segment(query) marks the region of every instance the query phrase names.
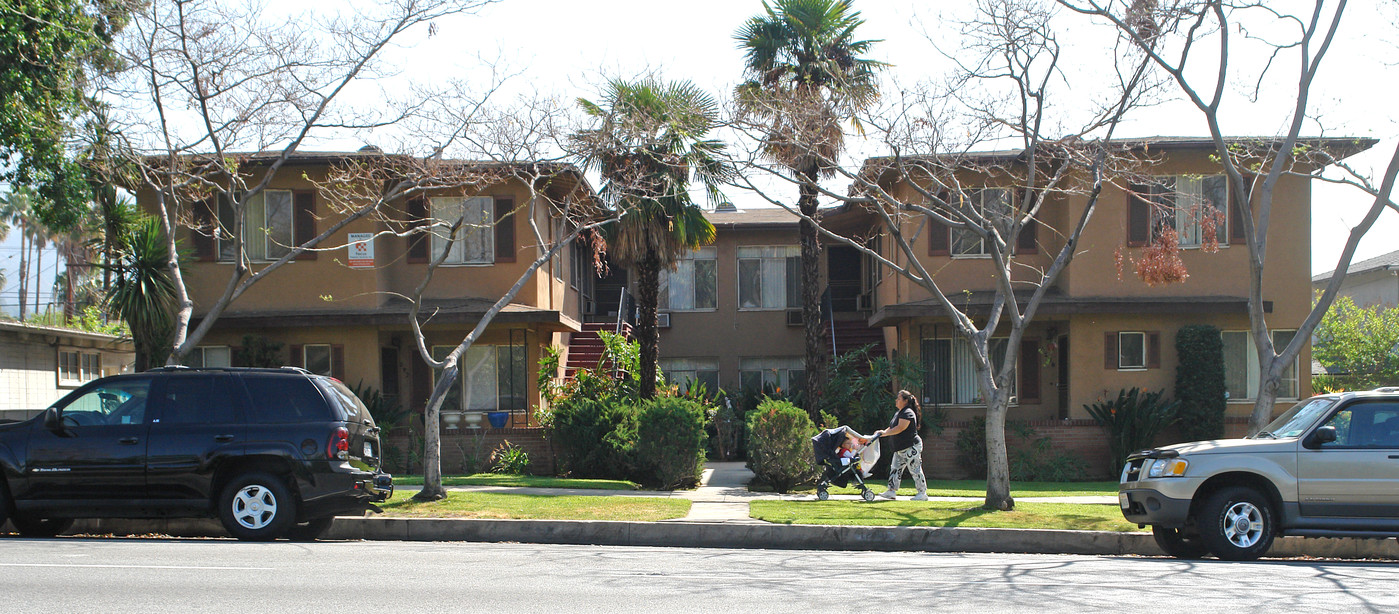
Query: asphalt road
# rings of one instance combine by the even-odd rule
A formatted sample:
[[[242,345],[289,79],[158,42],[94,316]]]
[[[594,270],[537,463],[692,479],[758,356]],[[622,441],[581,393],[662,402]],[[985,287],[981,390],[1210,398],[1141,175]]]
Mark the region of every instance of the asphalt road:
[[[1283,612],[1309,610],[1357,612],[1399,612],[1399,563],[1265,561],[1237,563],[1122,557],[679,549],[453,543],[355,542],[254,544],[223,540],[86,539],[29,540],[0,538],[0,612],[34,614],[46,612],[561,612],[849,612],[926,609],[962,612],[1087,612],[1096,611]]]

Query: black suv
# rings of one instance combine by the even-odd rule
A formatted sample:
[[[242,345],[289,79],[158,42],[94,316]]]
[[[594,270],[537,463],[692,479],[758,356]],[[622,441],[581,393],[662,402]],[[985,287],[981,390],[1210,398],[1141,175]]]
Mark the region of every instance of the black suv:
[[[363,403],[339,381],[298,369],[197,369],[166,367],[146,372],[101,378],[70,393],[29,421],[0,425],[0,525],[7,517],[23,536],[51,536],[65,531],[75,518],[134,518],[217,517],[230,534],[243,540],[313,539],[325,531],[336,514],[360,513],[392,495],[392,477],[380,471],[378,430]]]

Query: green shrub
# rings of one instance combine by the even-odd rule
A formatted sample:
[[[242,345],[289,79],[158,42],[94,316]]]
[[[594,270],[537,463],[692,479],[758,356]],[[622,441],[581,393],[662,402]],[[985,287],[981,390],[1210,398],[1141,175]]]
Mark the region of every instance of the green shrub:
[[[1141,393],[1139,389],[1121,390],[1116,399],[1084,406],[1089,414],[1108,431],[1108,441],[1112,465],[1108,468],[1114,472],[1122,467],[1129,453],[1149,447],[1159,433],[1176,421],[1178,402],[1164,399],[1164,391]]]
[[[664,489],[687,488],[697,485],[703,469],[707,436],[705,429],[709,407],[693,400],[676,397],[659,397],[643,404],[637,419],[637,441],[635,449],[636,464],[641,483]]]
[[[833,416],[836,422],[827,426],[846,425],[862,433],[870,433],[886,426],[894,411],[894,382],[923,382],[923,367],[919,361],[904,356],[892,361],[884,355],[871,356],[873,345],[840,355],[835,358],[822,385],[820,410]],[[924,421],[923,426],[930,426]]]
[[[493,474],[525,475],[529,462],[529,455],[524,449],[511,443],[507,440],[503,440],[501,444],[491,453],[489,460]]]
[[[784,493],[796,486],[813,481],[817,475],[810,440],[816,433],[816,427],[805,411],[786,401],[766,400],[757,405],[757,409],[749,414],[747,423],[749,464],[757,479],[768,484],[777,492]]]
[[[1208,325],[1191,325],[1180,328],[1176,336],[1176,346],[1179,363],[1176,373],[1175,396],[1178,403],[1179,432],[1185,441],[1217,439],[1224,435],[1224,415],[1227,403],[1222,340],[1219,329]]]
[[[1037,437],[1037,430],[1023,422],[1007,421],[1006,434],[1010,479],[1014,481],[1035,481],[1062,482],[1081,481],[1087,477],[1087,464],[1074,454],[1054,448],[1052,439],[1048,437]],[[959,433],[955,441],[957,463],[974,479],[986,479],[987,469],[985,434],[986,422],[984,417],[978,416],[969,421],[969,425]]]
[[[558,402],[552,409],[550,436],[559,451],[561,464],[565,472],[572,477],[615,479],[630,479],[632,474],[636,436],[637,411],[634,405],[617,403],[607,399],[595,399],[576,396]]]

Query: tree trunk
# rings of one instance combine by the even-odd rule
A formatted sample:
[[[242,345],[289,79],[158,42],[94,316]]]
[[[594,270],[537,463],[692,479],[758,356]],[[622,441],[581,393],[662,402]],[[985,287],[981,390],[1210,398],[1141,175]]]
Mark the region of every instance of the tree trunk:
[[[820,383],[825,381],[826,354],[822,342],[822,324],[820,314],[821,290],[820,268],[821,248],[816,224],[803,218],[800,223],[800,243],[802,270],[802,286],[801,290],[805,348],[804,353],[804,369],[806,377],[805,408],[815,423],[820,424]],[[815,183],[818,178],[818,169],[813,165],[803,173],[808,182],[800,185],[799,209],[805,215],[819,221],[817,190]]]
[[[19,286],[18,290],[19,306],[19,319],[22,323],[25,319],[27,309],[28,265],[28,247],[29,243],[26,229],[21,222],[20,229],[20,245]]]
[[[40,315],[42,280],[42,253],[44,246],[44,242],[36,237],[33,241],[35,249],[34,272],[34,302],[33,306],[35,315]]]
[[[1277,398],[1277,391],[1281,375],[1280,368],[1275,374],[1273,369],[1261,369],[1259,391],[1249,420],[1248,431],[1249,436],[1262,431],[1264,427],[1272,421],[1272,414]]]
[[[659,285],[659,258],[653,253],[649,253],[637,262],[638,281],[636,288],[636,295],[638,307],[638,316],[634,332],[639,344],[640,374],[640,398],[644,400],[654,398],[656,394],[656,378],[659,344],[659,334],[657,318],[658,291]]]
[[[440,500],[446,497],[446,491],[442,484],[441,459],[440,410],[445,398],[458,377],[459,370],[455,357],[449,356],[429,399],[424,411],[424,451],[422,459],[424,479],[422,489],[412,498],[417,501],[431,501]]]
[[[1010,481],[1005,429],[1009,400],[1008,394],[1003,390],[988,390],[989,386],[982,384],[983,396],[988,399],[986,420],[987,490],[983,508],[988,509],[1006,511],[1014,509],[1014,501],[1010,493]],[[983,379],[990,376],[984,374]]]

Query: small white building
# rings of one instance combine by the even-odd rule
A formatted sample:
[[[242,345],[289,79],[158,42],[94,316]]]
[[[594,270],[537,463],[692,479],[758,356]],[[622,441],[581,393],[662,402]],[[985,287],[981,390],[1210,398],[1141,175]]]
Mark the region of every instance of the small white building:
[[[42,326],[0,320],[0,419],[23,419],[44,408],[65,394],[89,381],[107,375],[131,371],[134,364],[134,344],[128,339],[117,336],[56,327]]]

